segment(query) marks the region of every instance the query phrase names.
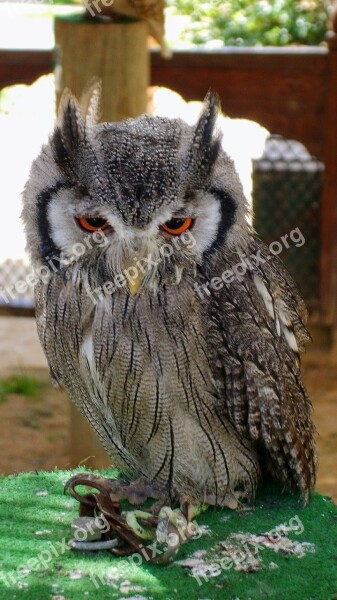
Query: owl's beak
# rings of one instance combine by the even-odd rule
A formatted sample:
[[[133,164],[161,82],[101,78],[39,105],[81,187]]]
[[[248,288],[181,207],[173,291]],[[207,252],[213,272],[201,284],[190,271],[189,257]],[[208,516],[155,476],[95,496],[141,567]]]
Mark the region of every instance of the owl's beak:
[[[128,287],[131,295],[136,295],[140,286],[142,279],[142,273],[139,273],[136,279],[128,279]]]
[[[130,263],[126,262],[124,266],[124,273],[126,278],[129,291],[132,296],[136,295],[138,291],[142,281],[143,277],[143,273],[140,269],[136,268],[134,263]]]

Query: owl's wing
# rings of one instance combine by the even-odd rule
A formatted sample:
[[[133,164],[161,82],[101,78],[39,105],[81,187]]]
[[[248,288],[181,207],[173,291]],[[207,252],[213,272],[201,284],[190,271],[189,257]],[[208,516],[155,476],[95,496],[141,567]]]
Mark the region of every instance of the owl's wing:
[[[315,429],[311,419],[311,405],[301,378],[299,354],[310,337],[305,327],[306,313],[304,304],[291,277],[279,259],[269,255],[267,246],[255,238],[243,260],[235,252],[230,259],[222,257],[214,267],[213,274],[227,280],[222,288],[216,291],[210,286],[209,306],[212,323],[210,327],[210,346],[215,349],[214,375],[225,399],[225,413],[240,434],[255,441],[272,467],[273,474],[279,479],[300,488],[305,499],[315,482],[317,463],[315,440]],[[246,269],[236,267],[240,263],[246,265]]]

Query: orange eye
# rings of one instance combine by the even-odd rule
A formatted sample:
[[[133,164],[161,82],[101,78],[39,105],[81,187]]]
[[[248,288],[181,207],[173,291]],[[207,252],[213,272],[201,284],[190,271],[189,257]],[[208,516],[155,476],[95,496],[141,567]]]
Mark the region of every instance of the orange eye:
[[[81,217],[76,219],[79,226],[85,231],[90,232],[94,232],[107,229],[110,226],[108,221],[101,217]]]
[[[167,222],[161,226],[162,230],[172,235],[180,235],[190,228],[193,222],[191,218],[186,218],[174,217]]]

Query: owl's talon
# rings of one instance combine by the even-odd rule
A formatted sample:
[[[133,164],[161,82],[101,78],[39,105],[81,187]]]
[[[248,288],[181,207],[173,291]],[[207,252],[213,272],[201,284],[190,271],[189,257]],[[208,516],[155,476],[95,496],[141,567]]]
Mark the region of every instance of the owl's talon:
[[[134,511],[123,512],[122,514],[130,530],[138,537],[145,540],[152,540],[155,536],[155,531],[148,528],[148,530],[137,521],[140,519],[144,522],[154,519],[151,513],[141,510],[132,510]]]
[[[91,535],[86,537],[83,543],[70,543],[73,549],[84,551],[92,551],[106,548],[115,555],[141,554],[149,561],[158,564],[165,564],[173,559],[178,552],[181,545],[192,537],[196,530],[191,525],[191,520],[206,509],[207,505],[194,505],[187,499],[181,499],[181,509],[172,507],[165,503],[163,496],[159,501],[159,493],[148,484],[140,481],[128,482],[121,480],[113,480],[91,474],[80,473],[74,476],[66,483],[65,490],[69,490],[72,496],[80,502],[80,519],[76,519],[73,525],[73,530],[79,527],[88,529]],[[127,500],[132,506],[136,503],[137,498],[141,504],[150,499],[158,500],[147,509],[125,510],[124,503],[122,508],[121,501]],[[90,492],[84,495],[80,495],[75,488],[79,485],[84,485],[96,489],[98,493]],[[146,546],[143,542],[155,540],[162,547],[157,551],[157,544]],[[98,531],[102,523],[110,525],[108,529]]]
[[[187,502],[183,502],[185,503],[181,503],[181,509],[182,513],[185,517],[188,523],[192,522],[192,521],[208,509],[210,505],[208,503],[198,504],[194,504]]]
[[[182,500],[181,505],[181,509],[173,509],[168,506],[163,506],[159,514],[156,535],[158,543],[166,543],[167,545],[163,554],[156,559],[156,564],[164,564],[173,560],[177,554],[182,544],[190,540],[197,531],[197,525],[192,524],[192,520],[198,515],[207,510],[208,506],[204,504],[202,505],[194,505]]]

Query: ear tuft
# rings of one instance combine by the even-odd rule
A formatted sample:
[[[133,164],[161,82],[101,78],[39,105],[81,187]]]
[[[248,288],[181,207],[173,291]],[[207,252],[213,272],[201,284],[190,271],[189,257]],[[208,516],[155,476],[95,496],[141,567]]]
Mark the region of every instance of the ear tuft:
[[[210,89],[204,100],[204,106],[195,129],[193,144],[198,145],[202,145],[203,147],[212,145],[212,141],[214,129],[219,110],[220,110],[220,101],[218,95]]]
[[[83,91],[80,102],[80,109],[86,120],[86,124],[90,126],[97,124],[101,118],[101,104],[102,88],[102,84],[100,78],[94,77],[89,83],[87,87]]]
[[[221,134],[214,132],[220,104],[218,96],[210,90],[205,97],[203,109],[195,128],[190,149],[188,164],[187,168],[192,177],[196,178],[199,184],[203,181],[210,175],[213,166],[218,156],[221,145]]]
[[[85,123],[79,104],[77,100],[68,89],[65,89],[63,93],[59,104],[58,117],[59,126],[61,130],[62,136],[66,144],[72,147],[76,146],[83,138]]]
[[[58,122],[51,139],[51,145],[56,163],[67,178],[73,179],[77,179],[76,170],[76,157],[79,149],[85,138],[85,121],[81,112],[78,102],[68,89],[65,89],[60,100],[58,112]]]

